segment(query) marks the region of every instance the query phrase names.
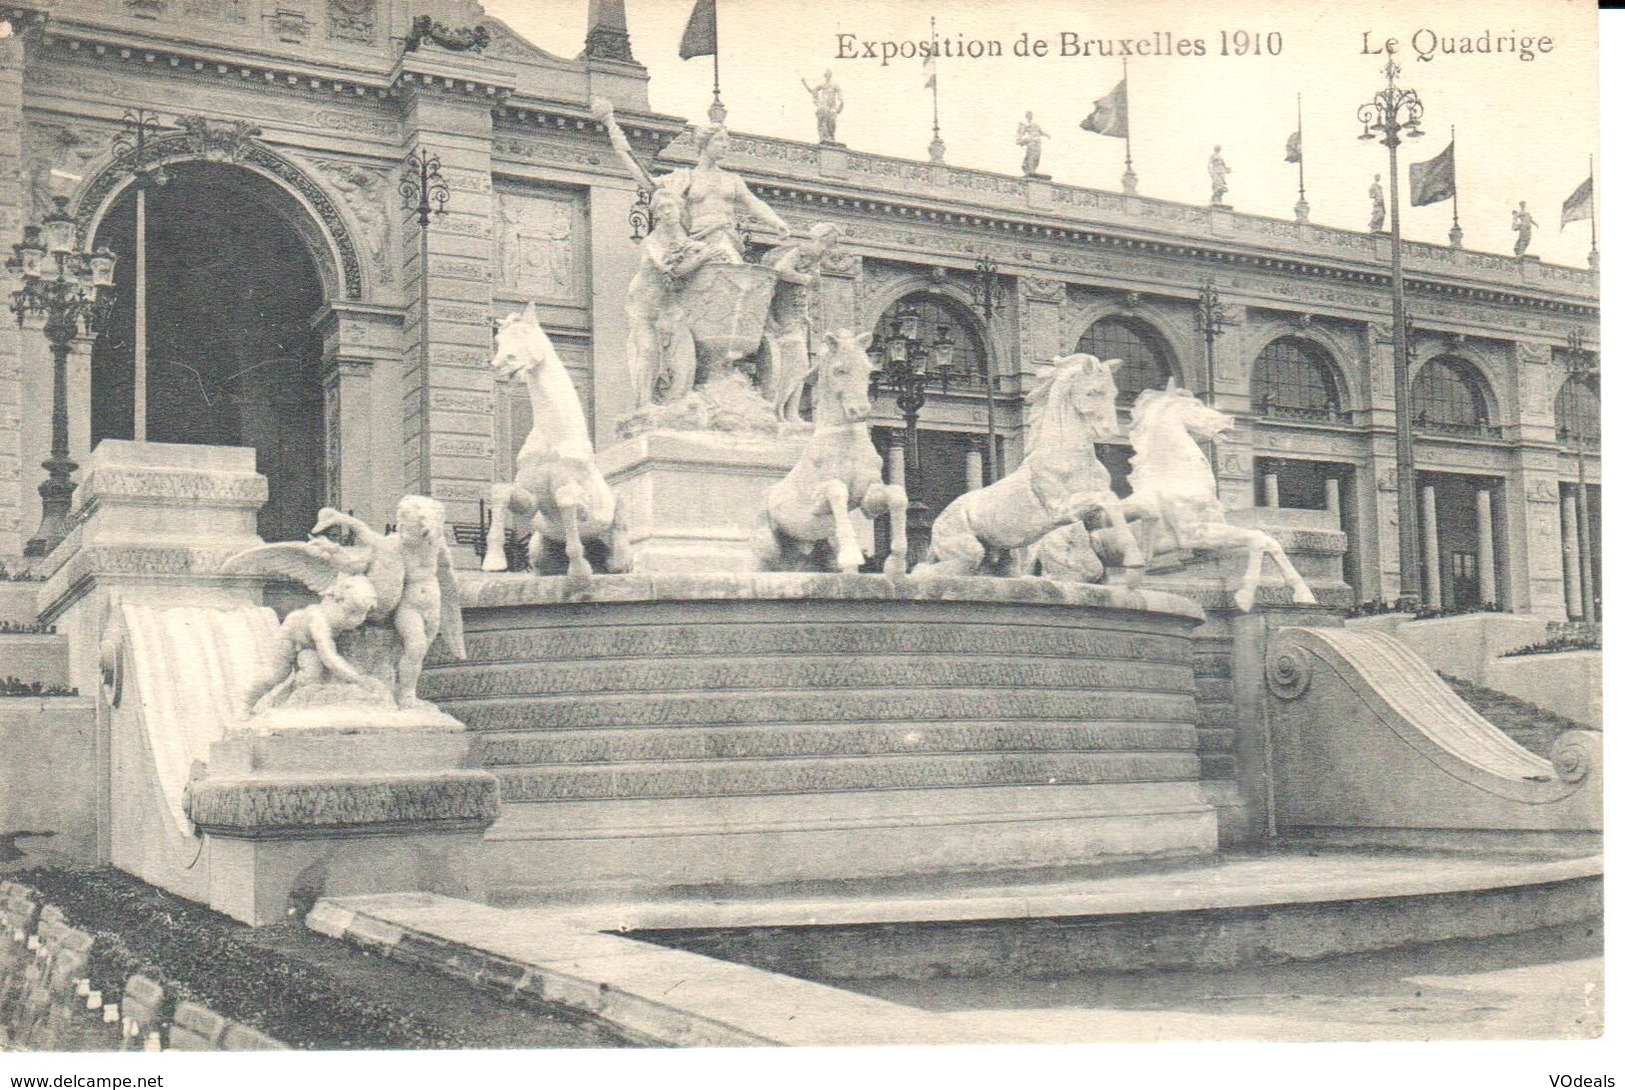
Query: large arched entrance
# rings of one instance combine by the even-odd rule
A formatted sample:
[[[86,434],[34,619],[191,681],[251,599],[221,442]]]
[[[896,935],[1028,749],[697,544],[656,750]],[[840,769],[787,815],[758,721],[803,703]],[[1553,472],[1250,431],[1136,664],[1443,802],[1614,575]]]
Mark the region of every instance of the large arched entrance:
[[[313,523],[325,493],[321,345],[310,324],[324,302],[324,285],[306,243],[290,223],[286,198],[272,183],[250,171],[216,162],[190,161],[166,166],[167,183],[147,191],[147,438],[154,441],[255,447],[258,468],[269,480],[270,498],[259,516],[259,532],[267,541],[300,538]],[[124,256],[117,269],[117,298],[110,325],[97,340],[92,357],[92,440],[132,437],[134,409],[135,193],[127,188],[103,218],[95,240]]]

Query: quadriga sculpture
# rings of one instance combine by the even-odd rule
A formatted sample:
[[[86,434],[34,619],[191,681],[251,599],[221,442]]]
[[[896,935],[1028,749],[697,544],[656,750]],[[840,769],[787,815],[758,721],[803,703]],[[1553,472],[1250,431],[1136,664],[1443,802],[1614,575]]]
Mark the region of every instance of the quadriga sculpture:
[[[1172,549],[1248,551],[1247,569],[1234,601],[1242,611],[1250,610],[1255,600],[1263,558],[1267,553],[1291,589],[1293,603],[1314,604],[1314,595],[1276,540],[1261,530],[1229,525],[1217,493],[1215,475],[1197,440],[1211,441],[1233,426],[1233,418],[1204,404],[1186,390],[1176,388],[1171,378],[1166,389],[1142,391],[1131,410],[1130,439],[1134,451],[1129,479],[1131,494],[1123,503],[1128,516],[1139,520],[1140,550],[1152,557]]]
[[[1121,503],[1111,489],[1109,472],[1095,455],[1095,442],[1118,434],[1115,374],[1121,360],[1104,361],[1082,353],[1056,359],[1031,396],[1037,419],[1030,433],[1029,452],[1017,471],[987,487],[960,495],[934,521],[928,559],[913,570],[915,575],[971,575],[984,565],[1003,574],[1008,568],[1008,552],[1035,542],[1058,527],[1079,522],[1102,511],[1125,545],[1123,564],[1132,583],[1143,573],[1143,561],[1127,533]]]
[[[592,572],[585,555],[584,542],[603,541],[607,552],[606,566],[610,572],[625,572],[631,563],[624,528],[617,516],[615,497],[598,469],[579,396],[551,342],[538,323],[533,302],[518,316],[510,315],[499,323],[492,365],[501,378],[522,377],[529,393],[533,424],[516,460],[514,483],[492,488],[492,515],[482,567],[489,572],[507,569],[505,544],[510,515],[530,523],[532,530],[528,552],[531,569],[541,569],[547,542],[562,543],[568,561],[567,584],[572,593],[586,590]]]
[[[359,704],[401,709],[429,706],[415,695],[427,651],[440,638],[453,658],[465,658],[459,594],[445,537],[443,505],[424,496],[406,496],[396,508],[397,530],[387,535],[378,534],[363,521],[328,507],[321,510],[313,535],[335,527],[354,534],[355,545],[345,546],[323,538],[258,546],[232,556],[221,566],[221,572],[277,574],[298,580],[323,597],[316,603],[290,612],[281,625],[266,674],[244,695],[244,717],[280,706]],[[346,657],[362,650],[369,628],[393,632],[400,644],[398,659],[378,669],[359,668]]]
[[[882,482],[882,461],[871,440],[868,425],[871,408],[869,389],[872,362],[865,350],[871,338],[842,329],[825,335],[814,366],[813,432],[798,462],[784,479],[769,488],[755,548],[765,569],[791,567],[794,556],[809,557],[820,543],[829,543],[834,551],[833,566],[844,573],[856,573],[865,558],[849,512],[857,508],[870,518],[889,511],[892,527],[890,550],[883,571],[897,577],[906,573],[906,530],[907,498],[903,487]]]

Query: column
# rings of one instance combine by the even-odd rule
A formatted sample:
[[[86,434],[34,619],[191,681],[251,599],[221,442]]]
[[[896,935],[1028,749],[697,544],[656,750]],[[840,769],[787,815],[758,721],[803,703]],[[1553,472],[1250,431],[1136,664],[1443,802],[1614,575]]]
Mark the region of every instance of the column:
[[[909,483],[906,476],[906,441],[903,429],[895,428],[889,432],[886,463],[887,467],[887,483],[903,486],[906,493]]]
[[[986,441],[981,437],[972,437],[967,447],[965,457],[965,487],[967,492],[980,489],[983,485],[983,448]]]
[[[1477,532],[1477,550],[1481,600],[1485,603],[1493,602],[1499,604],[1496,569],[1496,557],[1494,544],[1492,499],[1490,489],[1478,489],[1476,496]]]
[[[1422,504],[1422,555],[1424,600],[1427,608],[1438,609],[1442,607],[1441,581],[1435,486],[1426,484],[1421,490]]]
[[[1272,470],[1265,473],[1263,478],[1264,486],[1264,505],[1269,508],[1279,508],[1279,482],[1277,473]]]
[[[1561,527],[1565,601],[1568,615],[1571,619],[1583,617],[1583,593],[1579,555],[1578,517],[1575,489],[1564,488],[1561,504]]]
[[[490,260],[493,207],[490,178],[491,109],[486,98],[460,94],[436,73],[417,76],[406,97],[402,157],[421,147],[438,158],[450,195],[445,215],[431,215],[425,244],[414,211],[402,212],[401,235],[406,258],[402,287],[409,300],[403,332],[403,469],[406,489],[444,501],[450,522],[472,523],[478,518],[478,502],[489,494],[494,452],[493,418],[488,414],[467,413],[460,408],[469,392],[490,396],[494,380],[488,364],[491,341],[492,289],[489,281],[473,281],[443,271],[446,264]],[[401,63],[427,66],[442,63],[420,51]]]
[[[1335,477],[1328,477],[1325,481],[1325,509],[1332,514],[1334,520],[1338,526],[1342,527],[1342,502],[1340,492],[1340,480]]]
[[[24,389],[22,337],[8,314],[4,317],[11,331],[0,339],[0,556],[18,556],[39,519],[39,498],[35,489],[40,480],[39,457],[32,457],[33,445],[24,441],[24,430],[49,432],[49,413],[23,413],[23,406],[50,406],[48,387],[43,402],[29,398]],[[23,118],[24,16],[17,16],[12,36],[0,40],[0,245],[9,255],[11,245],[20,241],[31,210],[21,167]],[[40,341],[37,331],[25,335],[30,341]]]

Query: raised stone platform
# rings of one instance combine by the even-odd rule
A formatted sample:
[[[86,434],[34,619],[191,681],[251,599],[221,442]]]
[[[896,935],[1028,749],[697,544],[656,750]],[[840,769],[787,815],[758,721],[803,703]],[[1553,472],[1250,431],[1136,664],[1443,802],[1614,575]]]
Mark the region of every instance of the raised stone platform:
[[[504,814],[485,840],[493,896],[595,897],[685,887],[1017,869],[1106,859],[1202,855],[1215,847],[1214,816],[1199,792],[1190,632],[1202,614],[1190,601],[1169,594],[1026,579],[928,579],[760,573],[729,576],[632,575],[595,578],[585,599],[566,596],[562,580],[501,574],[463,579],[468,661],[435,665],[425,676],[424,693],[474,732],[473,760],[502,780]]]

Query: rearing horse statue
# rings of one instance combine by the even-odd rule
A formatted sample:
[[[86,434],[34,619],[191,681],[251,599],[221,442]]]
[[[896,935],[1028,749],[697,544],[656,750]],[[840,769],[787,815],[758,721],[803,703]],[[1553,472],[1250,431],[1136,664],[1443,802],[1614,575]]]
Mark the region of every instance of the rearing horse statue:
[[[1003,569],[1010,550],[1024,548],[1059,527],[1081,521],[1096,512],[1103,512],[1125,546],[1123,561],[1127,579],[1133,586],[1143,573],[1143,562],[1126,526],[1120,502],[1111,489],[1109,470],[1096,457],[1094,443],[1118,434],[1115,374],[1121,360],[1102,361],[1088,353],[1056,358],[1031,395],[1037,418],[1029,436],[1029,453],[1016,471],[992,485],[960,495],[934,520],[928,561],[915,567],[914,575],[972,575],[989,559],[991,568]]]
[[[1292,592],[1294,604],[1315,604],[1315,597],[1276,539],[1261,530],[1227,524],[1213,471],[1197,440],[1212,440],[1233,426],[1233,418],[1204,404],[1188,391],[1176,388],[1171,378],[1166,389],[1142,391],[1131,413],[1130,440],[1134,450],[1129,481],[1132,493],[1124,503],[1129,516],[1140,519],[1141,548],[1152,557],[1168,549],[1213,550],[1247,549],[1247,568],[1234,600],[1241,611],[1249,611],[1255,600],[1263,558],[1267,553]]]
[[[845,573],[857,573],[865,557],[849,512],[856,508],[872,519],[884,511],[890,513],[891,543],[883,573],[897,577],[906,573],[906,537],[907,495],[901,486],[882,483],[882,461],[869,435],[871,360],[865,351],[871,335],[856,336],[844,329],[826,334],[814,366],[813,433],[791,473],[768,489],[761,525],[753,542],[764,569],[786,568],[793,552],[808,557],[821,542],[834,546],[834,567]]]
[[[529,392],[533,424],[516,460],[514,484],[492,486],[492,516],[482,568],[487,571],[506,570],[505,542],[509,514],[530,522],[532,530],[528,551],[530,568],[540,569],[548,541],[562,543],[568,560],[567,587],[573,594],[586,590],[592,572],[585,556],[584,541],[603,541],[607,552],[606,565],[610,572],[626,572],[631,562],[614,495],[597,468],[581,402],[562,361],[538,323],[533,302],[519,315],[510,315],[499,323],[492,366],[503,379],[521,375]]]

